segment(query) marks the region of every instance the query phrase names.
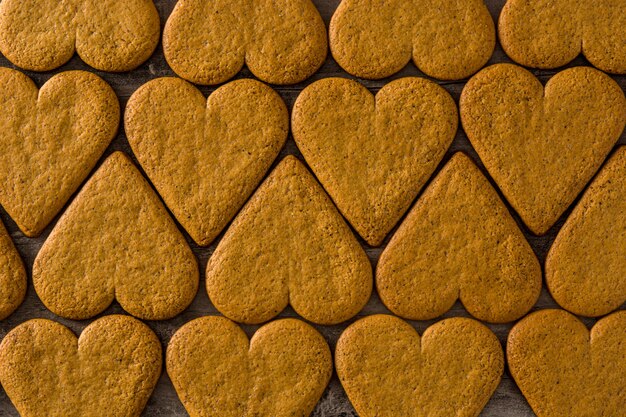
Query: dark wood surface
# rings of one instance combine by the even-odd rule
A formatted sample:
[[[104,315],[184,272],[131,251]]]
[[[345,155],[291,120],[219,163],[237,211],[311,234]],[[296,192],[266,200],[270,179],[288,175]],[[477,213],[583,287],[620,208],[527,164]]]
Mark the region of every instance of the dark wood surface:
[[[0,217],[7,227],[26,265],[29,277],[29,287],[26,300],[13,315],[0,323],[0,338],[13,328],[28,319],[42,317],[59,321],[79,333],[90,321],[73,321],[60,318],[46,310],[34,291],[30,279],[30,274],[35,257],[56,222],[56,218],[40,237],[31,239],[24,236],[0,207]],[[192,305],[183,313],[171,320],[146,323],[157,333],[165,348],[173,333],[184,323],[198,316],[219,314],[210,302],[204,289],[204,268],[217,243],[207,248],[200,248],[185,234],[199,262],[201,277],[200,289]],[[138,69],[130,73],[114,74],[96,72],[114,87],[124,109],[129,96],[140,86],[153,78],[175,75],[164,60],[161,44],[153,56]],[[500,385],[481,415],[485,417],[529,417],[534,415],[510,376],[507,369]],[[170,380],[164,372],[144,412],[143,416],[187,416],[186,412],[177,397]],[[312,416],[318,417],[345,417],[357,415],[347,398],[335,374]],[[323,78],[336,76],[351,78],[337,65],[329,54],[327,61],[315,75],[301,84],[276,88],[290,108],[301,90],[310,83]],[[545,236],[539,237],[532,235],[521,223],[518,216],[511,210],[542,264],[547,251],[560,227],[569,214],[571,207]],[[455,151],[464,150],[484,170],[481,163],[463,132],[460,128],[439,169]],[[93,71],[76,56],[70,62],[55,71],[44,73],[27,73],[40,86],[56,73],[72,69],[81,69]],[[378,81],[362,81],[372,92],[376,92],[391,79],[412,75],[424,76],[412,63],[403,70],[389,79]],[[330,326],[315,326],[326,338],[333,350],[336,342],[343,329],[357,317],[342,325]],[[120,131],[101,159],[99,164],[113,151],[122,150],[133,156],[121,125]],[[340,0],[314,0],[324,20],[328,23]],[[0,417],[19,416],[4,391],[0,388]],[[359,316],[388,312],[374,292],[371,299]],[[177,0],[155,0],[163,25]],[[544,288],[534,310],[558,307]],[[440,82],[457,101],[465,82]],[[513,324],[500,325],[489,325],[504,346],[508,332]],[[486,0],[495,22],[506,0]],[[374,267],[384,244],[379,248],[369,247],[361,241]],[[498,45],[489,63],[511,62]],[[459,302],[443,317],[469,316]],[[281,154],[300,154],[291,136]],[[559,70],[533,71],[543,83]],[[422,322],[412,322],[420,333],[435,321]],[[119,305],[115,303],[102,314],[123,313]],[[626,76],[614,77],[622,88],[626,90]],[[571,65],[589,65],[583,57],[578,57]],[[253,77],[245,67],[236,78]],[[247,333],[251,336],[259,326],[243,326]],[[294,311],[289,308],[279,315],[285,317],[295,316]],[[0,66],[15,67],[0,55]],[[202,92],[207,95],[216,88],[201,87]],[[622,133],[619,143],[626,144],[626,133]],[[588,326],[594,325],[595,320],[583,319]]]

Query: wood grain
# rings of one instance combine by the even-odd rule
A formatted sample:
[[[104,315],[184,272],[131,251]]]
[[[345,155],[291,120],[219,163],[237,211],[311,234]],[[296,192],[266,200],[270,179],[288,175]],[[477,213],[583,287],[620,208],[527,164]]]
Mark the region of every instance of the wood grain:
[[[166,346],[173,333],[184,323],[199,316],[220,314],[211,304],[204,289],[204,270],[208,259],[215,247],[198,248],[186,234],[188,241],[199,261],[201,273],[201,287],[193,303],[185,312],[172,320],[148,323]],[[123,108],[132,93],[144,83],[157,77],[174,75],[164,59],[160,44],[154,55],[138,69],[130,73],[114,74],[96,72],[113,86],[120,99]],[[517,387],[510,377],[507,370],[501,384],[483,412],[481,417],[529,417],[534,415]],[[29,283],[27,299],[13,315],[0,323],[0,338],[4,336],[10,329],[31,318],[42,317],[59,321],[79,333],[89,322],[79,322],[62,319],[46,310]],[[144,412],[144,416],[178,417],[187,415],[177,396],[167,375],[163,374]],[[357,416],[337,379],[335,375],[314,412],[314,417],[340,417]],[[56,221],[51,224],[40,237],[34,239],[26,238],[1,208],[0,217],[7,227],[24,260],[30,275],[34,259]],[[297,85],[276,88],[290,108],[300,91],[307,85],[318,79],[337,76],[351,78],[329,57],[323,67],[312,77],[305,82]],[[559,221],[545,236],[537,237],[529,233],[522,225],[518,216],[509,208],[543,264],[549,246],[571,209],[566,212]],[[91,70],[76,55],[70,62],[55,71],[46,73],[27,73],[40,86],[54,74],[63,71],[74,69]],[[463,150],[484,169],[462,130],[460,129],[440,168],[455,151]],[[404,70],[388,79],[380,81],[361,81],[374,93],[392,79],[412,75],[424,76],[410,63]],[[327,24],[341,0],[313,0]],[[99,164],[114,150],[123,150],[133,157],[122,127],[117,137],[109,147]],[[332,349],[346,324],[334,326],[314,326],[326,337]],[[359,316],[388,312],[375,293]],[[19,416],[4,393],[0,388],[0,417]],[[155,0],[164,24],[177,0]],[[465,82],[438,82],[450,92],[457,102]],[[558,307],[545,289],[533,310]],[[504,345],[511,324],[505,325],[489,325]],[[506,0],[486,0],[495,21]],[[489,63],[510,62],[498,44]],[[362,243],[374,267],[382,248],[372,248]],[[469,316],[458,302],[444,317]],[[295,154],[300,155],[291,136],[280,155]],[[533,71],[543,83],[558,71]],[[123,313],[118,304],[114,304],[102,314]],[[420,333],[433,322],[412,322]],[[568,66],[589,65],[583,57],[579,57]],[[626,90],[626,76],[614,77],[622,88]],[[0,66],[15,67],[3,57],[0,57]],[[286,309],[280,317],[296,316],[292,309]],[[251,336],[258,326],[244,326],[247,333]],[[248,70],[244,69],[237,78],[252,77]],[[206,96],[215,89],[203,87],[202,91]],[[626,144],[626,133],[622,133],[619,143]],[[585,323],[591,327],[595,320],[584,319]]]

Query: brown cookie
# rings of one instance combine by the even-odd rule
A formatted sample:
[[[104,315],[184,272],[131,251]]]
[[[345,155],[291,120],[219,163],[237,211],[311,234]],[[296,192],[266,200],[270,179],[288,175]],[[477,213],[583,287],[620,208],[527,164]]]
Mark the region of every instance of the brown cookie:
[[[212,85],[227,81],[238,73],[245,63],[253,74],[263,81],[274,84],[292,84],[302,81],[310,76],[324,63],[327,52],[327,38],[325,24],[311,0],[179,0],[167,21],[163,36],[163,46],[166,60],[175,73],[181,77],[197,84]]]
[[[522,320],[510,331],[507,344],[507,360],[511,374],[537,416],[546,417],[622,416],[626,406],[626,311],[619,311],[598,321],[590,332],[576,317],[562,310],[544,310],[533,313]]]
[[[185,309],[195,297],[198,284],[198,268],[196,260],[184,238],[147,182],[125,154],[118,151],[109,157],[88,181],[61,217],[36,257],[33,268],[33,281],[36,292],[48,309],[60,316],[78,320],[92,317],[102,312],[116,299],[124,309],[133,315],[146,320],[161,320],[171,318]]]
[[[333,370],[331,353],[325,340],[314,328],[297,319],[284,319],[272,322],[260,328],[249,342],[245,333],[235,324],[226,318],[213,316],[196,319],[181,327],[172,338],[167,349],[166,362],[167,370],[180,399],[191,417],[292,416],[309,416],[329,382]]]
[[[498,25],[500,41],[506,53],[515,61],[523,65],[535,68],[556,68],[567,64],[582,52],[591,64],[604,71],[619,74],[626,74],[626,0],[508,0],[501,12]]]
[[[22,261],[7,231],[0,220],[0,320],[7,317],[21,304],[25,297],[27,284],[26,272]]]
[[[338,340],[335,355],[337,374],[350,400],[360,417],[474,417],[479,415],[498,385],[504,369],[504,356],[498,339],[488,328],[474,320],[466,318],[452,318],[441,321],[431,326],[420,336],[411,325],[396,317],[387,315],[376,315],[363,318],[347,328]]]
[[[393,75],[407,65],[411,59],[420,70],[433,78],[455,80],[465,78],[476,72],[487,63],[495,47],[495,29],[491,15],[482,0],[342,0],[332,18],[329,30],[330,47],[333,56],[342,68],[354,76],[370,79],[380,79]]]
[[[294,139],[309,165],[343,214],[356,230],[370,245],[378,246],[406,211],[436,167],[454,138],[458,122],[457,109],[452,97],[441,87],[425,79],[410,77],[400,79],[387,84],[374,96],[358,82],[340,78],[332,78],[318,81],[305,88],[295,103],[292,116],[292,128]]]
[[[626,122],[626,102],[623,92],[617,83],[601,72],[587,67],[570,68],[558,73],[549,80],[545,87],[527,70],[511,64],[497,64],[482,70],[466,84],[460,99],[461,120],[468,137],[491,175],[507,199],[531,231],[537,234],[545,234],[574,200],[598,169],[620,136]]]
[[[4,389],[22,417],[139,417],[161,374],[162,360],[162,350],[158,338],[146,325],[128,316],[112,315],[100,318],[87,326],[78,339],[71,330],[56,322],[44,319],[34,319],[20,325],[8,333],[0,345],[0,381]]]
[[[580,201],[558,234],[548,254],[545,265],[547,286],[555,300],[564,308],[578,315],[591,316],[602,316],[616,309],[626,302],[626,145],[618,149],[585,192]]]
[[[0,115],[0,203],[25,234],[30,237],[38,236],[56,215],[92,169],[117,132],[120,115],[119,101],[109,85],[96,75],[82,71],[69,71],[55,75],[39,90],[27,76],[18,71],[0,67],[0,105],[3,110]]]
[[[243,205],[259,183],[286,141],[289,128],[288,111],[280,96],[269,87],[256,81],[247,79],[234,81],[219,88],[206,99],[194,86],[178,78],[160,78],[149,82],[136,91],[129,100],[125,114],[125,130],[132,149],[148,176],[180,223],[199,245],[209,245]]]
[[[90,66],[99,70],[116,72],[129,71],[136,68],[150,57],[158,44],[160,33],[160,21],[158,13],[152,0],[107,0],[3,0],[0,5],[0,50],[4,56],[17,66],[34,71],[48,71],[64,65],[77,52],[81,59]]]
[[[324,191],[307,169],[294,156],[287,156],[271,173],[236,217],[209,260],[206,273],[207,292],[215,307],[224,315],[236,321],[246,323],[261,323],[274,317],[290,304],[298,314],[307,320],[321,324],[335,324],[346,320],[357,314],[369,299],[372,287],[371,265],[364,251]]]
[[[537,300],[541,289],[542,278],[540,265],[525,237],[489,182],[467,156],[457,152],[427,188],[398,229],[379,259],[376,274],[376,286],[382,301],[392,312],[407,319],[426,320],[440,316],[451,308],[457,299],[461,300],[468,312],[480,320],[491,322],[509,322],[527,313]]]

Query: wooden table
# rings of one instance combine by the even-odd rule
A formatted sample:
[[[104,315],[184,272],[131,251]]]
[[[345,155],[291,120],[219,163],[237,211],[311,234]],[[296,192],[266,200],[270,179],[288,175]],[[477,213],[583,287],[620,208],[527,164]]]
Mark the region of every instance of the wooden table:
[[[61,322],[78,333],[91,321],[78,322],[59,318],[46,309],[36,295],[30,281],[30,274],[35,257],[56,222],[56,218],[40,237],[34,239],[26,238],[0,207],[0,217],[7,227],[26,265],[29,276],[29,287],[26,300],[13,315],[0,323],[0,338],[23,321],[33,318],[48,318]],[[205,315],[215,315],[219,314],[210,302],[204,289],[204,271],[207,261],[215,247],[215,243],[207,248],[200,248],[185,234],[186,238],[198,259],[201,273],[200,289],[191,306],[179,316],[171,320],[147,323],[157,334],[165,347],[175,331],[189,320]],[[141,85],[154,78],[175,75],[164,60],[162,49],[160,44],[154,55],[138,69],[130,73],[116,74],[96,72],[113,87],[120,99],[123,109],[131,94]],[[530,417],[534,415],[507,370],[500,385],[481,415],[485,417]],[[187,415],[177,396],[167,375],[163,373],[143,415],[148,416],[178,417]],[[312,416],[318,417],[347,417],[356,415],[335,374]],[[298,85],[276,88],[290,108],[302,89],[313,81],[332,76],[349,77],[334,61],[330,55],[325,64],[313,77]],[[529,233],[523,226],[517,215],[511,210],[542,264],[557,232],[569,214],[569,209],[559,221],[545,236],[537,237]],[[460,128],[440,167],[455,152],[461,150],[467,153],[485,170],[463,131]],[[27,73],[40,86],[57,72],[74,69],[92,70],[75,55],[69,63],[50,73]],[[349,323],[333,326],[315,326],[326,338],[333,350],[340,333]],[[119,134],[106,151],[99,164],[114,150],[121,150],[133,156],[121,125]],[[324,20],[328,23],[340,0],[314,0]],[[358,317],[379,313],[389,313],[374,293],[371,299]],[[19,416],[4,391],[0,388],[0,417]],[[177,0],[155,0],[163,25]],[[534,310],[558,307],[544,288]],[[457,102],[465,82],[438,82],[450,92]],[[503,325],[489,325],[504,345],[511,324]],[[485,0],[496,22],[505,0]],[[489,63],[511,62],[498,44]],[[384,245],[380,248],[371,248],[361,241],[374,267]],[[291,136],[277,161],[287,154],[300,154]],[[469,316],[459,302],[443,317]],[[424,76],[410,63],[405,69],[391,78],[417,75]],[[391,79],[379,81],[361,81],[373,92],[377,91]],[[558,71],[533,71],[543,83]],[[434,321],[412,323],[421,334]],[[102,314],[123,313],[119,305],[115,303]],[[626,76],[614,77],[622,88],[626,90]],[[579,57],[569,66],[588,65],[583,57]],[[243,326],[250,337],[259,326]],[[288,317],[296,315],[289,307],[279,317]],[[15,67],[0,55],[0,66]],[[245,69],[236,77],[244,78],[253,76]],[[201,87],[202,91],[206,96],[216,88]],[[626,133],[622,133],[619,143],[626,144]],[[591,326],[595,320],[584,319],[585,323]]]

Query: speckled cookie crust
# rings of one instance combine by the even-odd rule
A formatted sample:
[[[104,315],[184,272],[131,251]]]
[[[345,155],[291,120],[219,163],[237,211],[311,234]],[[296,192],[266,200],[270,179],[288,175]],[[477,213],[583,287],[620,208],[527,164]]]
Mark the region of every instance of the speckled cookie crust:
[[[596,172],[620,136],[626,122],[626,100],[620,86],[604,73],[589,67],[575,67],[559,72],[548,81],[545,87],[527,70],[511,64],[496,64],[481,71],[466,84],[460,99],[460,115],[465,132],[491,175],[507,199],[531,231],[536,234],[545,234],[573,201]]]
[[[165,57],[171,68],[181,77],[197,84],[212,85],[227,81],[238,73],[245,63],[253,74],[263,81],[274,84],[292,84],[302,81],[312,75],[324,62],[328,50],[326,28],[318,11],[310,0],[179,0],[168,20],[164,29],[163,42]]]
[[[117,132],[120,116],[119,102],[112,88],[98,76],[84,71],[67,71],[53,76],[39,90],[30,78],[18,71],[0,67],[0,149],[0,203],[26,236],[33,237],[38,236],[57,214],[87,176]]]
[[[88,181],[57,223],[35,259],[33,270],[33,283],[38,296],[49,310],[60,316],[78,320],[92,317],[106,309],[115,298],[128,313],[147,320],[161,320],[174,317],[188,306],[196,294],[199,280],[197,262],[187,243],[155,193],[127,156],[119,151],[109,157]]]
[[[56,322],[44,319],[36,319],[25,322],[11,331],[0,344],[0,381],[4,389],[22,417],[139,417],[160,375],[162,366],[162,350],[158,338],[146,325],[128,316],[110,315],[99,319],[87,326],[78,339],[71,330]]]
[[[305,88],[295,103],[292,116],[292,129],[294,138],[305,159],[344,216],[370,245],[379,246],[387,234],[401,218],[435,169],[455,136],[458,120],[456,105],[445,89],[425,79],[414,77],[407,77],[388,83],[374,96],[358,82],[340,78],[331,78],[318,81]]]
[[[0,52],[15,65],[28,70],[39,71],[48,71],[64,65],[77,52],[83,61],[95,69],[114,72],[129,71],[136,68],[151,56],[157,45],[160,35],[160,21],[158,13],[152,0],[3,0],[0,4]]]
[[[7,231],[0,220],[0,321],[9,316],[22,302],[26,293],[27,281],[26,272],[22,261]]]
[[[383,303],[393,312],[402,317],[415,320],[427,320],[440,316],[452,307],[459,298],[469,313],[481,320],[491,322],[509,322],[527,313],[537,300],[541,289],[542,278],[540,265],[529,244],[492,186],[470,159],[462,153],[456,153],[435,178],[411,210],[381,255],[376,270],[376,287]]]
[[[179,222],[198,244],[205,246],[210,244],[243,205],[262,179],[286,141],[289,128],[288,111],[280,96],[269,87],[259,82],[248,79],[234,81],[219,88],[209,96],[208,100],[192,85],[178,78],[159,78],[144,85],[132,95],[127,105],[125,115],[125,130],[132,149],[149,178]]]
[[[225,318],[213,316],[196,319],[183,326],[173,337],[168,346],[166,360],[167,371],[182,402],[191,417],[219,417],[266,416],[278,417],[309,416],[323,393],[330,379],[333,367],[330,349],[322,336],[312,327],[297,319],[285,319],[274,321],[261,327],[249,342],[246,335],[236,324]]]
[[[272,319],[289,304],[305,319],[320,324],[335,324],[351,318],[361,310],[369,298],[372,287],[372,272],[369,260],[353,234],[317,181],[296,157],[288,156],[280,162],[251,198],[234,220],[209,260],[206,272],[207,292],[215,307],[224,315],[236,321],[246,323],[260,323]]]
[[[474,320],[466,318],[452,318],[441,321],[431,326],[420,336],[411,325],[396,317],[385,315],[376,315],[361,319],[347,328],[338,341],[335,353],[336,371],[349,398],[360,417],[477,417],[499,384],[504,368],[504,355],[498,339],[488,328]]]

